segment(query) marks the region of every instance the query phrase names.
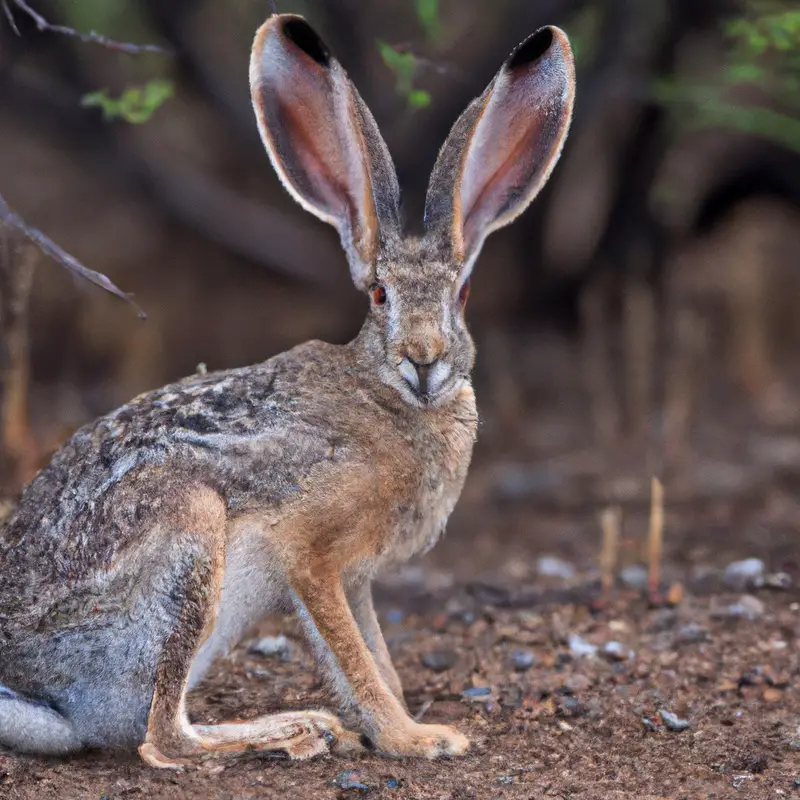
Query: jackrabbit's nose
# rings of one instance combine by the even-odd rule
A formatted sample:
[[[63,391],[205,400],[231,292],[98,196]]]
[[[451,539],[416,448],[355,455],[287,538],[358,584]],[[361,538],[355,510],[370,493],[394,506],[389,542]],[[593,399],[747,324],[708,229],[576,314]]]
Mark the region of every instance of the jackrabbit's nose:
[[[418,381],[418,390],[420,394],[428,394],[428,379],[430,371],[437,362],[439,358],[434,358],[433,360],[426,362],[420,362],[416,361],[409,355],[407,358],[414,368],[416,372]]]

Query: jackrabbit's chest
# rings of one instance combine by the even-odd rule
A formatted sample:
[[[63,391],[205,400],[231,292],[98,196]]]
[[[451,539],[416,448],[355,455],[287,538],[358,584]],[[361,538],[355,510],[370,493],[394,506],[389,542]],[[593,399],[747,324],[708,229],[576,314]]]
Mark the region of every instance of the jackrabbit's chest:
[[[401,562],[415,554],[425,552],[433,546],[442,534],[448,519],[461,493],[470,464],[477,427],[477,417],[473,392],[470,388],[464,391],[454,409],[448,413],[439,415],[428,421],[426,427],[414,436],[411,456],[414,466],[411,479],[407,485],[408,491],[398,501],[393,521],[394,535],[389,538],[382,560]]]

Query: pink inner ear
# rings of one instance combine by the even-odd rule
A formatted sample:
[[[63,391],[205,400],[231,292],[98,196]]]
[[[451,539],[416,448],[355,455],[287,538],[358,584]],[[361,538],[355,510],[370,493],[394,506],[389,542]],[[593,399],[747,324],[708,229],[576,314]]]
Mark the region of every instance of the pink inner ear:
[[[463,237],[465,249],[469,252],[483,229],[499,216],[521,188],[528,184],[535,167],[525,155],[536,133],[531,126],[518,137],[513,137],[513,131],[508,131],[507,142],[497,142],[498,150],[507,156],[496,168],[494,172],[487,175],[483,184],[473,188],[478,193],[469,200],[469,207],[462,206],[463,220]]]
[[[291,143],[298,163],[293,169],[299,169],[299,174],[292,176],[297,180],[305,183],[313,201],[328,215],[338,218],[350,213],[347,189],[343,181],[341,159],[334,142],[326,141],[325,136],[307,129],[307,109],[297,109],[294,105],[281,103],[280,109],[288,139]],[[327,136],[335,136],[328,127]]]
[[[508,223],[526,208],[537,192],[557,159],[571,113],[571,63],[560,50],[554,48],[538,61],[512,69],[505,65],[492,84],[482,112],[475,123],[463,157],[460,186],[461,232],[466,259],[490,232]]]

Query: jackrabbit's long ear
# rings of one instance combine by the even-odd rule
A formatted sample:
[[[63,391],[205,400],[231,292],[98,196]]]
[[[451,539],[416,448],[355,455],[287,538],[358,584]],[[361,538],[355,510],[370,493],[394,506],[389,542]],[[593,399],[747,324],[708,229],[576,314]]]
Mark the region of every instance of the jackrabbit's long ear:
[[[302,17],[287,15],[272,15],[256,34],[250,62],[250,82],[252,98],[261,136],[273,165],[285,187],[301,206],[338,229],[349,260],[352,277],[358,287],[367,288],[372,280],[375,258],[380,242],[399,234],[399,189],[393,162],[372,116],[346,74],[316,32]]]
[[[573,58],[567,36],[557,27],[544,27],[532,34],[513,51],[482,95],[471,103],[455,124],[440,152],[431,177],[425,205],[425,225],[429,236],[441,239],[441,245],[463,265],[463,278],[467,277],[486,237],[493,231],[508,224],[528,206],[547,180],[559,157],[571,120],[575,83]]]

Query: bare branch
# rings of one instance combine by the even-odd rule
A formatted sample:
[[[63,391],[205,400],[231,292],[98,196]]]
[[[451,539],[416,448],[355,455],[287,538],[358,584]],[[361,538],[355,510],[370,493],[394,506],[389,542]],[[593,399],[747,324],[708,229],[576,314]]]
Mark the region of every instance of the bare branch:
[[[40,32],[52,32],[77,38],[84,42],[96,44],[105,48],[134,55],[150,53],[173,56],[173,51],[154,44],[139,45],[113,40],[95,32],[83,33],[67,26],[52,24],[32,8],[23,0],[3,0],[3,8],[15,31],[19,34],[11,12],[7,4],[9,1],[21,11],[28,15],[33,21]]]
[[[137,313],[140,319],[146,319],[146,314],[136,303],[131,296],[121,290],[106,276],[87,267],[64,250],[38,229],[28,226],[24,220],[9,207],[0,194],[0,223],[6,223],[21,233],[33,243],[43,252],[71,271],[129,303]]]
[[[18,37],[21,36],[20,32],[18,28],[12,12],[8,5],[7,0],[2,0],[2,8],[11,28]]]

